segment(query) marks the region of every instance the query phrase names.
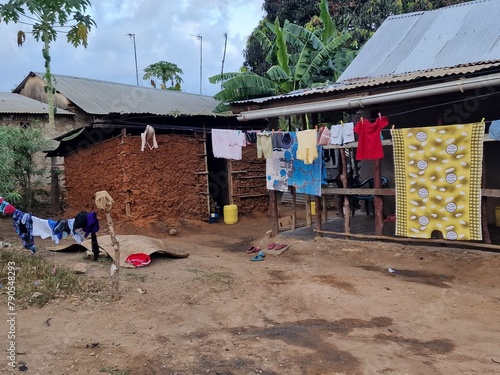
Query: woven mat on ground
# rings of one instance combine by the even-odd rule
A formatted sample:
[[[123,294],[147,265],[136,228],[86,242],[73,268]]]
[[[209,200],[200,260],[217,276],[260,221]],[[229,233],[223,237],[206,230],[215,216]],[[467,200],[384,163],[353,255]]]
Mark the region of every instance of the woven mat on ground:
[[[481,221],[481,186],[484,122],[463,125],[454,125],[418,128],[396,129],[392,131],[396,188],[396,235],[417,238],[431,238],[434,231],[439,231],[446,240],[482,240]]]
[[[165,241],[147,236],[133,235],[117,235],[120,248],[120,266],[130,268],[134,268],[136,267],[124,261],[130,255],[136,253],[143,253],[149,255],[156,253],[163,254],[169,257],[176,258],[185,258],[189,256],[189,253],[179,251],[170,249],[168,245]],[[107,235],[97,237],[100,249],[105,251],[110,257],[114,259],[114,249],[111,243],[111,237]],[[58,246],[53,250],[60,251],[67,250],[75,246],[82,246],[91,251],[91,240],[86,240],[80,245],[71,244]]]

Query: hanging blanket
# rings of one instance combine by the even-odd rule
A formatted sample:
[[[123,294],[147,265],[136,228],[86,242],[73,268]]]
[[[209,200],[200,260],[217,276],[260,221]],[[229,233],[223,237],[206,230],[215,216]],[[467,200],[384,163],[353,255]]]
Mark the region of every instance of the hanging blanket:
[[[295,187],[297,193],[321,196],[322,172],[322,163],[323,159],[320,157],[315,158],[312,162],[312,164],[306,164],[303,160],[298,160],[296,156],[298,151],[298,144],[296,141],[296,134],[292,134],[294,141],[291,148],[293,163],[292,168],[292,172],[288,179],[288,185]],[[318,155],[322,155],[322,146],[313,146],[317,147],[316,151]]]
[[[288,192],[288,180],[293,171],[293,159],[291,150],[281,149],[277,150],[273,150],[272,153],[273,157],[266,159],[266,185],[268,190],[274,190],[284,192]]]
[[[439,231],[446,240],[482,240],[481,221],[481,186],[484,122],[464,125],[454,125],[420,128],[396,129],[392,131],[394,155],[396,188],[396,235],[417,238],[431,238],[434,231]]]

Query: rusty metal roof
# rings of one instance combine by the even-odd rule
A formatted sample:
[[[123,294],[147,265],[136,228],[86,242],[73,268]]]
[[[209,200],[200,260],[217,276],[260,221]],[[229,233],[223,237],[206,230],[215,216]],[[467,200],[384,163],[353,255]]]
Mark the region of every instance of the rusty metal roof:
[[[240,101],[238,103],[252,102],[259,103],[287,98],[365,88],[370,88],[386,84],[411,81],[423,78],[439,78],[476,72],[500,66],[500,0],[477,0],[429,11],[391,16],[387,18],[363,47],[335,84],[321,87],[299,90],[283,95]]]
[[[212,97],[169,90],[164,90],[147,87],[122,84],[98,80],[67,76],[59,75],[54,75],[56,90],[88,114],[99,115],[106,115],[111,113],[128,114],[146,114],[172,116],[196,116],[200,115],[211,116],[217,116],[212,112],[219,102]],[[43,73],[33,73],[42,78]]]
[[[391,16],[387,18],[363,47],[357,56],[339,78],[338,82],[364,81],[374,77],[389,77],[400,76],[417,72],[427,72],[431,74],[433,70],[449,68],[480,65],[486,63],[500,63],[500,2],[496,0],[477,0],[434,10]]]
[[[0,92],[0,113],[5,114],[41,114],[48,115],[48,106],[46,103],[40,102],[19,94],[10,93],[6,93]],[[65,110],[58,109],[55,115],[74,115],[74,114]]]

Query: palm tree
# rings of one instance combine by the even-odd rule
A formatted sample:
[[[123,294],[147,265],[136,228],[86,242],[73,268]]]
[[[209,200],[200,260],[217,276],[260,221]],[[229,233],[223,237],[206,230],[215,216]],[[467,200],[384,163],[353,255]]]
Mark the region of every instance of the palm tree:
[[[350,33],[343,33],[338,31],[329,13],[327,0],[322,0],[320,6],[319,27],[304,27],[285,21],[282,28],[278,19],[273,23],[265,22],[265,26],[272,34],[273,38],[269,38],[265,30],[260,30],[254,35],[267,52],[266,60],[272,64],[263,77],[249,72],[226,73],[208,78],[211,83],[221,83],[223,89],[213,97],[222,102],[215,110],[228,110],[226,103],[241,100],[245,100],[258,97],[276,95],[310,87],[326,85],[336,81],[339,76],[354,57],[355,53],[343,47],[350,37]]]
[[[182,90],[180,85],[183,81],[180,76],[183,72],[176,64],[165,61],[160,61],[150,65],[144,70],[145,73],[142,79],[146,80],[150,79],[151,85],[156,88],[156,83],[153,78],[155,78],[162,80],[161,89],[165,89],[178,91]],[[171,86],[167,88],[167,82],[170,80]]]

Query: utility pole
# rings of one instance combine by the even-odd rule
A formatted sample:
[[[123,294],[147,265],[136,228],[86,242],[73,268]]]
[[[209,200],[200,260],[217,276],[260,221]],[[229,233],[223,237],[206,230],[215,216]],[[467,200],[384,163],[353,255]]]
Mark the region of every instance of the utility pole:
[[[136,47],[136,43],[135,34],[128,33],[130,34],[126,34],[133,40],[134,50],[135,64],[136,74],[136,78],[137,86],[139,86],[138,71],[137,58]]]
[[[227,43],[227,33],[224,33],[225,42],[224,45],[224,49],[222,61],[221,74],[222,76],[224,72],[224,65],[226,53]],[[221,78],[221,90],[223,87],[223,81]]]
[[[196,37],[200,42],[200,84],[199,93],[201,96],[202,92],[202,55],[203,55],[202,50],[203,52],[202,46],[203,44],[202,39],[202,35],[199,34],[195,35],[190,35]]]

